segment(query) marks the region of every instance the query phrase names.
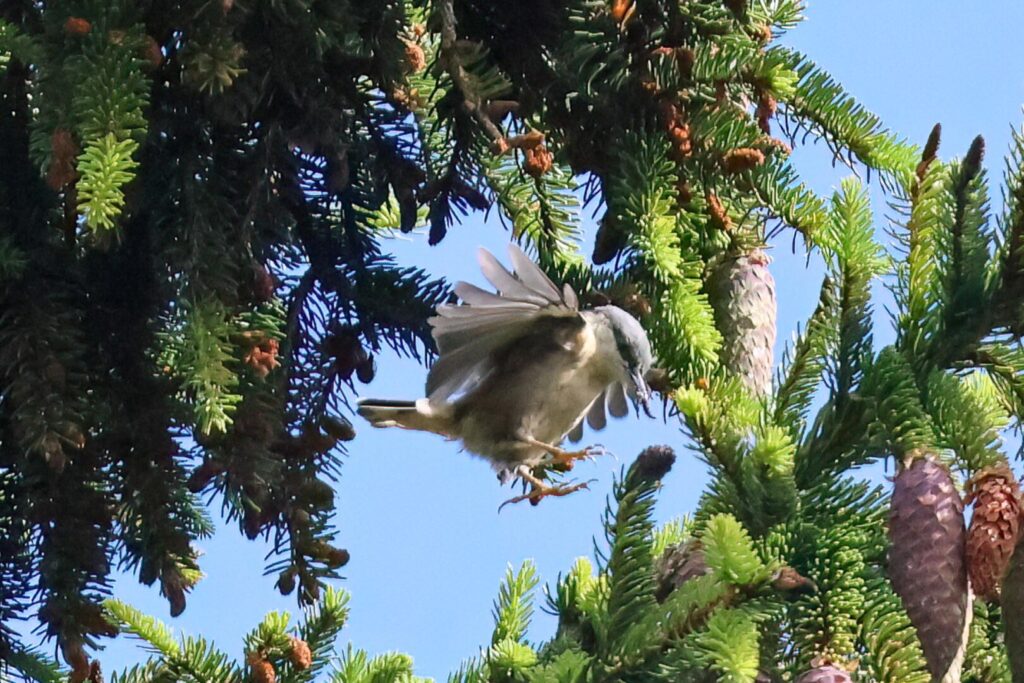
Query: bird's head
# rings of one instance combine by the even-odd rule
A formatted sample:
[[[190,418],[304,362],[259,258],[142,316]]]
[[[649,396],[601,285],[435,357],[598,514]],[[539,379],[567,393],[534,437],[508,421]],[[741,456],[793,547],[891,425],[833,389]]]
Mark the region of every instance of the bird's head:
[[[626,374],[629,378],[637,400],[643,407],[645,412],[651,416],[649,405],[651,392],[645,378],[653,363],[653,356],[649,340],[645,331],[638,320],[621,308],[609,305],[593,309],[607,320],[615,342],[617,353]]]

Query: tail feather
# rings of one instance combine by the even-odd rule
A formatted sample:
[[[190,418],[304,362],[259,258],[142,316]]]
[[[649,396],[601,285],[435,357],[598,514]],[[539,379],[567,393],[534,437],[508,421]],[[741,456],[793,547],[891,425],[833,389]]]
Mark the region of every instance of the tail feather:
[[[372,399],[361,399],[357,405],[357,412],[374,426],[379,428],[394,427],[430,432],[450,437],[450,419],[448,415],[432,408],[428,399],[423,398],[415,401],[407,401]]]

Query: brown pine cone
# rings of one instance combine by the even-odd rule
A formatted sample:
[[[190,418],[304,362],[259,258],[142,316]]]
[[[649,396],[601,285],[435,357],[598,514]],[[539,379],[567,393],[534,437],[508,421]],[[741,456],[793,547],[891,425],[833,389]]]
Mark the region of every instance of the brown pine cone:
[[[525,172],[529,175],[535,178],[539,178],[550,170],[553,165],[553,154],[543,145],[537,145],[536,147],[524,149],[524,162],[523,167]]]
[[[63,641],[60,646],[65,662],[71,667],[71,673],[69,679],[72,683],[82,683],[87,680],[90,673],[90,666],[89,659],[85,651],[83,644],[79,641]]]
[[[984,600],[996,600],[999,596],[1000,583],[1020,535],[1021,515],[1021,493],[1016,477],[1005,463],[979,470],[966,485],[966,503],[974,505],[972,518],[966,542],[966,552],[968,573],[975,595]]]
[[[760,128],[766,135],[770,135],[771,131],[770,121],[775,115],[777,108],[777,100],[769,93],[765,92],[760,95],[756,111],[756,117]]]
[[[676,124],[669,129],[668,134],[673,146],[672,154],[678,161],[689,157],[693,149],[689,126],[686,124]]]
[[[252,267],[253,273],[253,292],[258,302],[264,303],[270,301],[274,298],[277,283],[274,277],[262,263],[254,262]]]
[[[64,31],[68,36],[81,37],[87,35],[92,31],[92,25],[88,20],[78,17],[69,17],[64,24]]]
[[[409,72],[414,73],[420,73],[426,66],[426,58],[423,48],[418,44],[410,42],[405,45],[405,65]]]
[[[276,683],[276,672],[272,664],[262,656],[255,653],[250,653],[248,657],[248,662],[252,672],[252,679],[254,683]]]
[[[736,174],[750,170],[764,163],[765,159],[764,153],[757,149],[749,147],[732,149],[723,155],[722,164],[725,171],[730,174]]]
[[[710,214],[711,224],[716,228],[728,232],[732,227],[732,222],[721,201],[714,193],[708,193],[705,198],[707,203],[709,216]]]
[[[150,35],[146,35],[144,41],[142,52],[142,56],[150,68],[155,69],[161,66],[164,60],[164,56],[161,48],[158,42]]]
[[[248,338],[253,345],[244,353],[243,362],[251,367],[257,376],[264,378],[274,369],[281,365],[277,358],[279,350],[279,342],[275,339],[257,333],[253,336]]]
[[[292,664],[297,670],[304,671],[309,669],[312,665],[312,655],[311,650],[307,642],[298,638],[292,637],[290,641],[289,658]]]
[[[51,155],[50,164],[47,171],[47,184],[51,189],[58,190],[74,181],[78,176],[76,165],[76,160],[79,150],[72,133],[68,130],[63,128],[56,128],[51,136]]]
[[[710,573],[710,569],[706,563],[702,545],[698,539],[689,539],[666,549],[655,565],[656,577],[656,589],[655,596],[658,602],[664,602],[673,591],[681,586],[690,579]]]
[[[609,212],[604,215],[599,223],[592,258],[595,265],[602,265],[611,261],[628,245],[628,235]]]

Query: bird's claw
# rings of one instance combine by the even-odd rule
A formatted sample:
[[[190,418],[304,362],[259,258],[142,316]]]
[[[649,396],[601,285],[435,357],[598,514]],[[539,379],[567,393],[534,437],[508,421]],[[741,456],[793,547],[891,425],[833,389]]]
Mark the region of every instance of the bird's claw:
[[[550,462],[562,471],[566,471],[571,470],[577,460],[593,461],[598,457],[610,453],[603,445],[596,444],[577,451],[567,451],[563,450],[559,452],[550,454]]]
[[[580,490],[588,489],[591,482],[596,480],[591,480],[575,484],[556,486],[534,486],[529,492],[519,496],[514,497],[505,501],[498,507],[499,513],[506,505],[513,504],[529,500],[532,505],[537,505],[544,498],[549,497],[562,497]]]

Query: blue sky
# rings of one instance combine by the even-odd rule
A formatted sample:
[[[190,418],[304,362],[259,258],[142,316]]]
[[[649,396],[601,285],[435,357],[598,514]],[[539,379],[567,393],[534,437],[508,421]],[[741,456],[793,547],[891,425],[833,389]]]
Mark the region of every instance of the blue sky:
[[[577,467],[580,477],[596,479],[590,491],[541,503],[496,509],[510,491],[499,487],[489,466],[436,437],[395,430],[372,430],[356,418],[358,431],[337,488],[339,539],[353,554],[340,585],[352,593],[352,615],[338,648],[349,642],[372,653],[398,649],[413,656],[418,674],[442,679],[490,638],[490,608],[506,566],[533,559],[544,582],[551,582],[580,555],[591,555],[613,474],[648,444],[665,443],[674,446],[680,456],[659,497],[658,516],[662,521],[693,510],[707,476],[674,425],[632,417],[614,423],[596,438],[618,456]],[[781,41],[810,55],[891,128],[921,144],[936,120],[944,125],[942,156],[963,155],[975,134],[984,133],[988,144],[987,168],[999,175],[1012,124],[1019,125],[1024,97],[1024,56],[1017,27],[1024,25],[1024,4],[1005,0],[970,3],[919,0],[846,2],[812,0],[807,21]],[[166,604],[154,591],[125,578],[116,585],[117,596],[191,634],[203,633],[232,655],[241,657],[242,635],[269,610],[295,610],[294,601],[275,593],[272,577],[262,577],[266,546],[245,540],[231,527],[203,543],[205,580],[194,590],[185,615],[169,621]],[[425,234],[394,243],[394,251],[403,263],[424,265],[438,275],[481,283],[474,256],[477,246],[487,246],[504,260],[505,233],[496,221],[472,217],[434,248],[427,247]],[[817,262],[791,252],[792,235],[785,232],[772,251],[779,296],[779,350],[813,308],[821,279]],[[414,398],[421,393],[426,371],[411,361],[381,357],[376,380],[364,392],[375,397]],[[795,151],[794,162],[812,189],[828,195],[849,170],[832,168],[826,147],[819,145]],[[107,672],[140,661],[145,655],[131,640],[112,642],[101,657]],[[555,620],[538,612],[530,633],[536,640],[550,636]],[[889,319],[878,305],[877,341],[891,340]],[[876,191],[876,225],[884,229],[886,207]]]

